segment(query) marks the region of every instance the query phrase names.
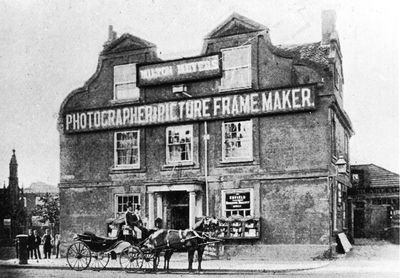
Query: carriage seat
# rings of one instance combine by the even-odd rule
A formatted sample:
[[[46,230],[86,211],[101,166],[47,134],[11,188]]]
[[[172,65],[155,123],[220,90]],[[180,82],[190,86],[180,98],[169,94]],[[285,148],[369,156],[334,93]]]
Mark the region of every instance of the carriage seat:
[[[108,237],[98,236],[91,232],[84,232],[84,236],[85,235],[91,238],[92,241],[100,243],[113,243],[119,238],[117,237]]]

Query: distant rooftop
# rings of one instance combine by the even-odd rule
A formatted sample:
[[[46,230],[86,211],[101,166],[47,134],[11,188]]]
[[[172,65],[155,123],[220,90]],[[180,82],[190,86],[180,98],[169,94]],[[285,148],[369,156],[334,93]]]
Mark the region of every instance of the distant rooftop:
[[[45,182],[34,182],[28,187],[24,189],[24,193],[58,193],[59,191],[57,186],[44,183]]]
[[[351,171],[360,170],[367,172],[368,172],[370,183],[370,187],[399,187],[399,174],[390,171],[374,164],[364,164],[360,165],[351,165]]]

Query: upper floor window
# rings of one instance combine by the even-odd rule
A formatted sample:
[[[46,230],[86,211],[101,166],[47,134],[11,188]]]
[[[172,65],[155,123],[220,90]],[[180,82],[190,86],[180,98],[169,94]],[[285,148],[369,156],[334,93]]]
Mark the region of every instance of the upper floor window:
[[[123,65],[114,66],[114,100],[139,100],[139,89],[136,85],[136,64],[127,64]]]
[[[237,47],[224,49],[221,50],[222,54],[223,73],[223,77],[221,79],[221,90],[229,90],[245,88],[251,88],[251,45]]]
[[[222,133],[223,137],[222,142],[223,142],[222,151],[223,161],[248,161],[253,159],[252,128],[252,120],[244,120],[246,121],[224,122],[223,124]]]
[[[187,163],[193,161],[193,125],[185,125],[183,126],[176,126],[168,127],[166,131],[166,140],[167,138],[166,147],[166,160],[167,164]]]
[[[115,167],[128,167],[139,168],[140,166],[139,160],[140,156],[139,131],[126,131],[124,132],[116,132],[115,135],[114,153],[115,161]]]

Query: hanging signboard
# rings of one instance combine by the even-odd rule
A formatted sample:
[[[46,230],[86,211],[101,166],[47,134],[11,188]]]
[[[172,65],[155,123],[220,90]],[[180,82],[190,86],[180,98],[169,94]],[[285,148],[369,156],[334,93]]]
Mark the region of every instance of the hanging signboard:
[[[181,83],[194,80],[211,78],[216,77],[220,77],[222,74],[220,58],[220,55],[216,54],[216,55],[196,57],[169,61],[153,64],[138,65],[138,86],[142,87],[170,83]]]
[[[291,88],[227,95],[216,95],[208,97],[196,98],[142,105],[129,105],[86,111],[73,112],[65,114],[64,123],[64,128],[67,133],[133,127],[171,123],[185,122],[201,120],[210,120],[248,116],[254,116],[275,113],[285,113],[301,111],[309,111],[315,109],[315,86],[310,85]]]

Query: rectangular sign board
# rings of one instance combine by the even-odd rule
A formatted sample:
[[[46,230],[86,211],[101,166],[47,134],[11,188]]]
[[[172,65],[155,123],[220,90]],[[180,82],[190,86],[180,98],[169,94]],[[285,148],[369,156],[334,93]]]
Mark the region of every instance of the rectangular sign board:
[[[171,83],[178,83],[200,79],[205,79],[215,77],[220,77],[222,74],[220,58],[220,55],[216,54],[216,55],[198,57],[176,60],[163,62],[154,64],[138,65],[138,86],[141,87]]]
[[[250,209],[250,192],[243,192],[241,193],[234,193],[226,194],[226,198],[225,202],[226,206],[226,209]]]
[[[129,105],[92,110],[66,113],[64,116],[64,128],[67,133],[92,131],[110,129],[144,126],[171,123],[178,123],[203,120],[211,120],[249,116],[254,116],[275,113],[286,113],[302,111],[309,111],[315,109],[315,86],[312,85],[289,88],[227,95],[214,95],[209,97],[193,98],[158,103]]]

